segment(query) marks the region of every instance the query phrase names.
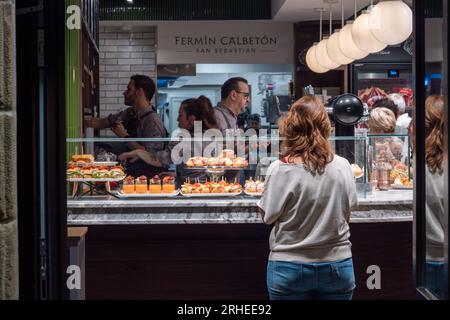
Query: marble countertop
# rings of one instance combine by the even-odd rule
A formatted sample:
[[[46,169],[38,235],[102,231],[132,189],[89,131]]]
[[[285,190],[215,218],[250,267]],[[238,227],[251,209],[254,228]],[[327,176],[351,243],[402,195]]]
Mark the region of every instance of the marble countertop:
[[[259,198],[244,196],[229,198],[187,198],[181,197],[166,199],[152,199],[148,200],[138,199],[131,199],[121,200],[110,197],[100,196],[96,196],[68,201],[68,225],[147,224],[205,224],[228,223],[262,223],[258,213],[257,202]],[[376,192],[363,198],[359,198],[359,204],[358,209],[352,212],[351,223],[393,222],[412,221],[413,194],[411,190],[393,190],[386,192]]]
[[[176,197],[171,198],[127,199],[117,199],[111,196],[87,196],[78,200],[68,200],[67,203],[68,208],[128,208],[132,207],[139,208],[179,207],[255,207],[260,197],[240,196],[236,196],[232,198],[212,198],[204,197],[200,198]],[[413,192],[410,190],[391,190],[389,191],[380,191],[369,194],[365,197],[359,197],[358,202],[359,206],[375,206],[398,205],[412,205],[413,201]]]

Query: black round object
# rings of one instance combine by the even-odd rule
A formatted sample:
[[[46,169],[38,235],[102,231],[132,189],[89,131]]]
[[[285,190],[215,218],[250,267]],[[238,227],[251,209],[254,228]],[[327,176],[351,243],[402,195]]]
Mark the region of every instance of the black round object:
[[[362,117],[364,113],[364,107],[362,102],[356,95],[350,94],[344,94],[337,97],[332,101],[330,106],[332,107],[334,120],[343,125],[353,125],[357,123]]]

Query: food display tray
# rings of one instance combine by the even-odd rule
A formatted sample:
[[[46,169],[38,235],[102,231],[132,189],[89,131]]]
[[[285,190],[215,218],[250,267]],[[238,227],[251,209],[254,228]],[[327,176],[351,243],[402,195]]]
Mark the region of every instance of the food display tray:
[[[411,186],[406,186],[391,184],[391,186],[393,189],[406,190],[411,190],[414,188]]]
[[[117,182],[121,181],[126,177],[124,176],[125,177],[115,178],[72,178],[66,180],[69,182]]]
[[[249,166],[242,167],[224,166],[194,166],[188,167],[187,165],[186,169],[205,170],[211,169],[224,170],[236,170],[247,169],[248,167]]]
[[[89,166],[87,167],[105,166],[107,167],[114,166],[118,165],[118,162],[114,161],[108,161],[110,162],[103,161],[105,162],[98,161],[94,161],[96,162],[89,163],[85,163],[73,164],[76,166],[82,167]]]
[[[262,191],[261,193],[257,192],[249,192],[245,190],[244,189],[244,193],[249,196],[257,197],[261,197],[262,195]]]
[[[136,193],[130,194],[122,193],[122,191],[119,191],[117,194],[116,192],[117,197],[122,198],[120,199],[133,198],[158,198],[171,197],[175,197],[179,195],[181,191],[177,190],[173,193],[165,193],[155,194],[151,193],[141,194]]]
[[[181,195],[185,197],[196,198],[205,197],[209,198],[216,197],[231,197],[241,195],[242,192],[230,193],[199,193],[185,194],[181,192],[180,193]]]

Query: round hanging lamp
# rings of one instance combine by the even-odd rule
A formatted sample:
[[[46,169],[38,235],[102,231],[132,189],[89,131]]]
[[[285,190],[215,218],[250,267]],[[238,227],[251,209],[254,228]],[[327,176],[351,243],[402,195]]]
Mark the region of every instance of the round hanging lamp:
[[[326,48],[327,50],[328,55],[331,60],[337,64],[344,65],[349,64],[353,62],[353,59],[349,58],[348,57],[344,55],[339,46],[339,30],[338,30],[333,33],[329,39],[328,39]]]
[[[381,1],[371,10],[369,20],[370,31],[377,40],[388,45],[393,45],[398,44],[406,40],[411,34],[413,30],[413,20],[412,11],[410,7],[402,1],[398,0],[391,0],[389,1]]]
[[[340,50],[345,56],[354,60],[358,60],[366,57],[370,53],[360,49],[354,42],[352,35],[352,30],[353,22],[348,22],[342,29],[339,33],[339,37],[338,41]]]
[[[309,69],[316,73],[324,73],[330,70],[323,67],[317,62],[316,57],[316,49],[317,45],[316,43],[312,46],[311,46],[307,52],[306,57],[306,62]]]
[[[324,68],[329,69],[333,69],[337,68],[341,65],[336,63],[328,56],[327,48],[327,44],[328,40],[329,39],[325,38],[321,41],[320,41],[316,48],[315,53],[317,62]]]
[[[355,44],[358,48],[364,51],[371,53],[375,53],[381,51],[388,46],[384,43],[377,40],[372,33],[369,26],[369,20],[370,14],[366,11],[361,14],[355,21],[352,28],[352,37]]]

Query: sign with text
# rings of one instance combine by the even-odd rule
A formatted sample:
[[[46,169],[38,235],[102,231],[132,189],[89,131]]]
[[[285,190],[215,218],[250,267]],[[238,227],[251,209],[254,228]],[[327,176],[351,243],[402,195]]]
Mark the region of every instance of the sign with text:
[[[242,63],[289,64],[293,63],[293,25],[289,23],[262,23],[222,22],[218,23],[212,22],[179,22],[158,25],[158,31],[157,60],[158,64],[197,63]]]

